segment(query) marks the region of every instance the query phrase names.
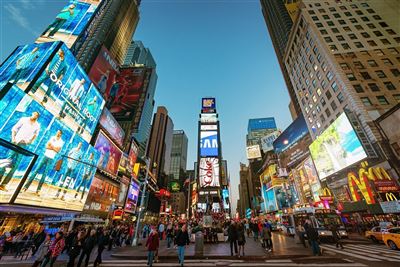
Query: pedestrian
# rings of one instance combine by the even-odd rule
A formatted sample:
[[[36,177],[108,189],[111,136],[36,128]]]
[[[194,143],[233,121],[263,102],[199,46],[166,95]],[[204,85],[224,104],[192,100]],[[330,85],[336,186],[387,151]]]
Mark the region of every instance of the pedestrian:
[[[258,232],[259,234],[258,222],[256,221],[255,220],[252,224],[252,229],[254,241],[258,241]]]
[[[89,263],[90,256],[93,249],[96,244],[97,240],[96,235],[96,230],[92,229],[89,233],[89,236],[86,237],[82,244],[82,251],[79,258],[78,265],[76,266],[80,267],[82,263],[84,258],[85,258],[85,265],[83,266],[87,267]]]
[[[49,250],[49,249],[51,242],[51,235],[49,234],[45,234],[45,238],[43,242],[36,248],[35,253],[35,261],[32,266],[32,267],[36,267],[40,266]]]
[[[321,255],[320,246],[319,248],[318,239],[319,239],[318,232],[311,223],[311,221],[307,220],[304,226],[306,233],[308,239],[314,256]]]
[[[264,224],[264,226],[261,235],[263,242],[263,247],[269,252],[271,252],[272,251],[270,245],[269,247],[270,242],[269,241],[271,238],[270,232],[267,224]]]
[[[94,267],[99,266],[102,262],[102,253],[106,246],[109,242],[109,233],[107,230],[103,230],[103,228],[99,228],[97,236],[97,240],[98,250],[97,256],[94,262]]]
[[[169,249],[170,248],[173,241],[174,235],[174,230],[172,224],[170,223],[167,227],[166,231],[167,245],[167,249]]]
[[[335,243],[336,244],[336,248],[339,248],[344,249],[344,247],[341,241],[340,232],[339,234],[338,228],[336,224],[333,224],[331,227],[332,236]]]
[[[298,226],[298,233],[300,241],[303,245],[306,249],[307,247],[306,243],[305,238],[306,240],[305,235],[305,229],[301,223]]]
[[[175,245],[177,246],[178,250],[178,256],[179,264],[182,266],[184,266],[184,259],[185,247],[190,244],[189,236],[187,231],[187,227],[185,223],[180,230],[178,232],[175,238]]]
[[[147,265],[152,267],[155,254],[155,253],[158,249],[159,245],[159,237],[156,229],[153,225],[153,227],[151,227],[151,231],[147,240],[146,245],[146,246],[148,250]]]
[[[271,252],[273,250],[272,235],[272,224],[268,221],[264,224],[266,224],[268,232],[269,232],[269,237],[271,237],[267,239],[267,247],[269,248],[269,252]]]
[[[75,259],[80,255],[82,247],[85,237],[85,232],[83,231],[79,231],[78,233],[72,232],[70,232],[69,237],[69,244],[70,246],[68,250],[69,260],[67,266],[68,267],[74,267],[75,265]]]
[[[160,222],[158,226],[159,236],[160,240],[163,240],[163,236],[165,228],[165,224],[164,226],[163,222]]]
[[[44,230],[45,229],[44,226],[41,226],[39,232],[34,235],[33,238],[33,242],[32,255],[34,255],[40,246],[46,238],[47,235],[46,234]]]
[[[41,267],[45,267],[48,263],[50,263],[50,267],[54,267],[53,266],[58,257],[61,253],[64,248],[65,244],[64,236],[63,232],[59,231],[60,232],[57,232],[55,237],[53,241],[51,243],[48,251],[42,262]]]
[[[246,242],[245,235],[245,228],[243,224],[239,222],[238,227],[237,233],[238,237],[239,255],[239,259],[241,255],[241,250],[242,252],[242,256],[246,255],[245,254],[244,251],[244,247]]]
[[[231,256],[233,256],[233,248],[234,246],[235,255],[239,254],[238,253],[237,242],[237,229],[235,221],[232,221],[228,229],[228,239],[230,243]]]
[[[245,224],[245,228],[247,235],[247,237],[250,237],[250,226],[248,220],[246,220],[244,226]]]

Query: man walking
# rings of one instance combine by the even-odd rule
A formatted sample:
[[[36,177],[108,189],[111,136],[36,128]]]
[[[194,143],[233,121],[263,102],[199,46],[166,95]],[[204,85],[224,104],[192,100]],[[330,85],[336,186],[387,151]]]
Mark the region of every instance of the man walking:
[[[182,266],[184,266],[184,259],[185,247],[190,244],[189,236],[187,231],[187,227],[185,223],[180,230],[178,232],[175,239],[175,244],[178,248],[178,256],[179,264]]]
[[[318,255],[321,256],[321,252],[318,242],[319,235],[318,237],[318,232],[314,227],[311,222],[312,221],[307,220],[305,225],[304,226],[304,227],[306,231],[307,237],[309,241],[312,251],[313,255],[316,256]]]
[[[231,256],[233,256],[233,248],[234,246],[235,255],[238,255],[238,251],[237,242],[238,236],[236,223],[233,221],[232,221],[228,229],[228,239],[230,243]]]
[[[148,250],[147,265],[151,267],[152,265],[153,267],[153,262],[155,254],[158,249],[159,245],[159,239],[157,231],[155,227],[153,225],[151,228],[151,232],[147,240],[146,245],[146,246]]]
[[[332,234],[334,241],[336,245],[336,248],[339,248],[344,249],[344,247],[341,241],[340,232],[339,234],[338,228],[336,224],[333,224],[331,227]]]

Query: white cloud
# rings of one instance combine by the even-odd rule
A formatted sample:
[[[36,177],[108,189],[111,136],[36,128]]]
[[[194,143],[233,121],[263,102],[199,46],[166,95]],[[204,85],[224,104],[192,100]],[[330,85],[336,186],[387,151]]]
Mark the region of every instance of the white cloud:
[[[34,35],[37,36],[40,34],[34,30],[26,18],[26,14],[23,14],[27,11],[26,10],[25,8],[19,8],[17,7],[13,4],[7,4],[4,6],[4,10],[5,10],[9,13],[10,17],[10,19],[17,23],[18,25],[27,30]],[[27,0],[21,0],[21,2],[25,1]]]

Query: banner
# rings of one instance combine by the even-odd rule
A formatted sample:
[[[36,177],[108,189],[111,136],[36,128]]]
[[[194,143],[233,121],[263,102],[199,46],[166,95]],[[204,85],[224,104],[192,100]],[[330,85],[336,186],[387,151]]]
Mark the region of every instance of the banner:
[[[218,147],[218,132],[216,131],[201,131],[200,134],[200,157],[218,156],[219,152]]]

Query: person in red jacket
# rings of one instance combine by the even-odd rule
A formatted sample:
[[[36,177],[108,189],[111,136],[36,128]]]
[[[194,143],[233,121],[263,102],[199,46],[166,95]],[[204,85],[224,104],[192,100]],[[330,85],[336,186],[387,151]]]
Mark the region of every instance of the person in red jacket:
[[[65,244],[63,232],[59,231],[61,232],[57,232],[55,238],[52,242],[49,248],[48,254],[45,257],[41,265],[41,267],[45,267],[50,261],[50,267],[54,267],[53,266],[58,256],[60,255],[64,248]]]
[[[151,232],[148,238],[146,244],[147,249],[148,247],[148,259],[147,264],[148,266],[152,266],[155,254],[159,247],[159,237],[156,229],[153,225],[151,228]]]

